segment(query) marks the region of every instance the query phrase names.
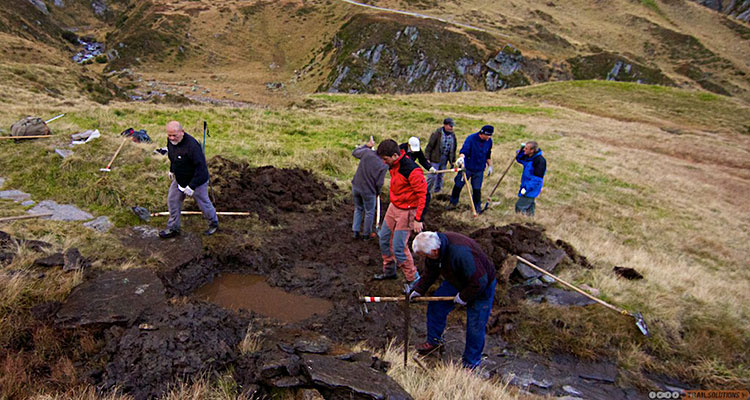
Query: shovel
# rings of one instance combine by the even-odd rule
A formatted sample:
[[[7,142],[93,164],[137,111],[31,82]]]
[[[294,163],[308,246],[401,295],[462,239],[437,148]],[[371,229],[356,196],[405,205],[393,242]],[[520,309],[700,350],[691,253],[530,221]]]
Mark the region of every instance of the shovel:
[[[640,312],[633,313],[610,304],[598,298],[593,296],[586,292],[537,266],[520,256],[516,256],[517,259],[535,270],[548,276],[554,279],[558,282],[572,289],[590,299],[620,314],[629,316],[635,319],[635,325],[643,335],[648,336],[649,334],[645,320]]]
[[[130,208],[135,215],[139,217],[142,221],[148,222],[151,217],[164,216],[169,216],[169,212],[157,212],[151,213],[148,209],[139,206],[135,206]],[[218,215],[231,216],[249,216],[253,213],[247,212],[232,212],[220,211],[215,213]],[[202,211],[181,211],[181,215],[202,215]]]

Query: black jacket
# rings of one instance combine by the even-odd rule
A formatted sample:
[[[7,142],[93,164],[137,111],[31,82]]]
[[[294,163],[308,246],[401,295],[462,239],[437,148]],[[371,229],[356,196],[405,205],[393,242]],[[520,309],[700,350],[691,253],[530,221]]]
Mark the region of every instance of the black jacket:
[[[209,175],[205,158],[200,144],[193,137],[185,132],[182,139],[177,145],[173,145],[168,141],[167,146],[168,152],[168,156],[171,162],[170,171],[175,174],[175,178],[178,184],[183,187],[188,186],[195,189],[208,181]]]
[[[403,143],[398,147],[405,152],[407,157],[409,157],[412,161],[419,162],[425,169],[430,170],[431,166],[430,162],[426,159],[425,155],[421,149],[416,152],[412,152],[408,143]]]

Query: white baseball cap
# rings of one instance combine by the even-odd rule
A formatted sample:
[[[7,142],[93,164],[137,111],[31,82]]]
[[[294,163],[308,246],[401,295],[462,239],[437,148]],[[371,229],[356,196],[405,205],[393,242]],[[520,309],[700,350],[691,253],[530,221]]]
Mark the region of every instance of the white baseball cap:
[[[420,150],[420,142],[419,138],[415,137],[410,137],[408,141],[409,146],[411,151],[415,152]]]

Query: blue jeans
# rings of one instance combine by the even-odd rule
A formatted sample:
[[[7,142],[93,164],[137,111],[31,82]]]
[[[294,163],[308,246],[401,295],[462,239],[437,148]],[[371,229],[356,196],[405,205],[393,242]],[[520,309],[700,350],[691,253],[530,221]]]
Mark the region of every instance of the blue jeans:
[[[375,194],[363,194],[355,190],[352,191],[354,204],[355,207],[352,228],[353,232],[360,232],[362,236],[368,237],[371,233],[375,216],[377,198]],[[362,220],[364,214],[364,226],[362,226]]]
[[[484,347],[486,326],[492,309],[496,284],[494,279],[476,298],[467,304],[466,308],[467,316],[465,348],[462,359],[464,367],[475,368],[481,363],[482,352]],[[457,303],[446,301],[429,302],[427,313],[427,342],[436,345],[442,340],[442,336],[446,326],[447,317]],[[455,296],[459,291],[447,281],[443,281],[440,287],[434,292],[432,296]]]
[[[473,190],[472,196],[474,201],[475,209],[479,210],[481,205],[481,191],[484,175],[484,170],[478,171],[465,170],[467,179],[471,181],[471,186]],[[454,187],[450,199],[450,203],[455,205],[458,204],[461,191],[465,185],[462,172],[459,172],[454,180]]]

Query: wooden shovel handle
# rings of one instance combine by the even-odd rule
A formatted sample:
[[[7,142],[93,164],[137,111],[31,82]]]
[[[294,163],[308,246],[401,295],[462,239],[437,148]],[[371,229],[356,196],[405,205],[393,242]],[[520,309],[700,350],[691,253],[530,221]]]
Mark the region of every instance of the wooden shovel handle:
[[[54,215],[51,213],[43,213],[41,214],[32,214],[28,215],[16,216],[0,218],[0,222],[28,219],[37,218],[48,217]]]
[[[370,303],[385,302],[400,302],[405,301],[404,297],[382,297],[364,296],[359,298],[360,302]],[[455,297],[449,296],[436,296],[428,297],[419,296],[412,299],[411,302],[420,302],[443,301],[453,301]]]
[[[462,172],[465,186],[467,186],[467,191],[469,196],[471,207],[472,212],[474,217],[478,216],[476,209],[474,205],[473,198],[472,189],[470,185],[469,187],[469,183],[464,169]]]

